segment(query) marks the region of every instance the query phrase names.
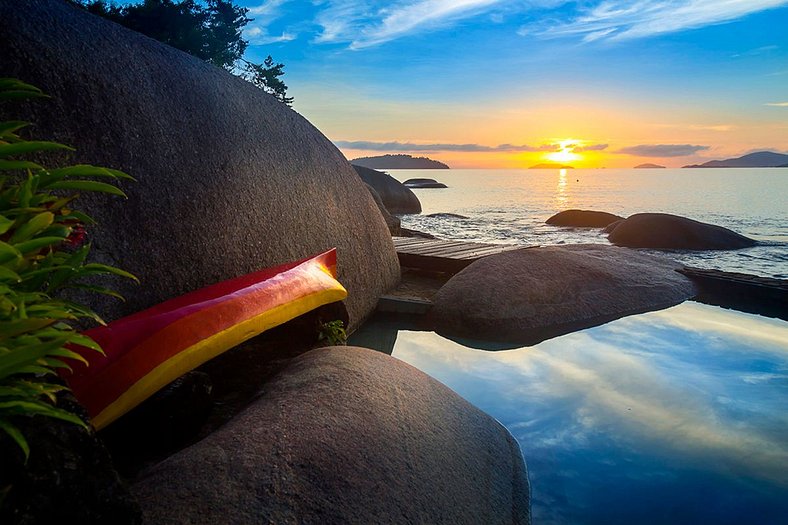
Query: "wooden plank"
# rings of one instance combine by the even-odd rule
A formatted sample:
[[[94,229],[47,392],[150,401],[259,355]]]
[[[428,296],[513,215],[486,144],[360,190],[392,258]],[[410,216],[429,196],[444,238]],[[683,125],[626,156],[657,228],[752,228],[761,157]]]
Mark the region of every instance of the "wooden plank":
[[[428,245],[432,244],[436,241],[429,239],[414,238],[413,240],[409,239],[395,243],[395,249],[402,249],[411,247],[415,246]]]

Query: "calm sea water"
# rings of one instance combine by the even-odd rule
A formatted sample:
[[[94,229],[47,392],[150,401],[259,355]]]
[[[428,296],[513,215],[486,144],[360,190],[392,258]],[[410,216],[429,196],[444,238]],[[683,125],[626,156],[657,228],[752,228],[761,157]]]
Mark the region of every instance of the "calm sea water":
[[[723,226],[760,241],[760,246],[741,250],[702,252],[673,252],[673,256],[688,265],[783,278],[788,278],[788,168],[765,168],[761,169],[673,169],[521,170],[389,170],[390,174],[401,181],[418,177],[434,178],[448,185],[447,189],[414,189],[422,204],[423,214],[403,216],[403,226],[431,233],[443,238],[529,245],[551,245],[569,243],[609,243],[599,229],[561,228],[544,224],[545,220],[558,211],[575,208],[605,211],[624,216],[641,212],[661,212],[675,214]],[[425,216],[434,213],[451,213],[465,215],[467,219]]]
[[[519,442],[527,462],[532,489],[532,508],[534,525],[597,524],[601,525],[702,524],[785,524],[788,512],[788,323],[690,302],[666,310],[623,318],[604,325],[545,341],[537,346],[493,353],[468,348],[430,332],[411,331],[384,319],[372,320],[351,338],[351,343],[382,350],[425,371],[504,424]]]

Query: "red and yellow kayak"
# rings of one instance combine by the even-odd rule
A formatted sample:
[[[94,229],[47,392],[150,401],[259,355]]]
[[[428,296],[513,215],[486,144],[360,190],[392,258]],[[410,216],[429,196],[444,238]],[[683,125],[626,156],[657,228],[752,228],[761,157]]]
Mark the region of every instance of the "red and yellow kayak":
[[[189,293],[103,326],[84,332],[101,346],[106,355],[83,348],[76,349],[90,364],[72,362],[73,373],[65,372],[65,378],[77,398],[87,409],[97,430],[105,427],[178,377],[246,340],[323,305],[342,300],[347,296],[346,290],[336,279],[336,251],[333,249],[318,256],[249,274]]]

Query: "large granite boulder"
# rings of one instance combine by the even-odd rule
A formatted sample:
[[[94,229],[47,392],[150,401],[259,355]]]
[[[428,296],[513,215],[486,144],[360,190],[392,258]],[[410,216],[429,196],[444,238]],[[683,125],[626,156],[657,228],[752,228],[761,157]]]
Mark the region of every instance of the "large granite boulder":
[[[693,282],[676,271],[681,265],[667,259],[612,246],[590,244],[525,249],[507,252],[478,260],[450,279],[436,294],[431,315],[437,332],[450,337],[525,345],[532,345],[546,339],[604,323],[627,315],[665,308],[680,303],[696,294]]]
[[[413,214],[420,213],[422,209],[421,204],[416,195],[407,187],[386,173],[361,166],[353,165],[353,167],[364,182],[376,190],[389,212],[393,214]]]
[[[548,224],[556,226],[577,227],[588,227],[603,228],[615,222],[623,219],[622,217],[609,213],[596,211],[572,209],[560,212],[552,216],[545,221]]]
[[[327,347],[301,355],[265,387],[263,396],[215,433],[153,467],[138,480],[132,489],[142,508],[146,523],[161,525],[188,523],[301,523],[308,524],[341,523],[521,524],[530,522],[528,480],[518,444],[505,428],[437,381],[414,368],[388,355],[356,347]]]
[[[679,216],[661,213],[639,213],[631,216],[616,226],[614,230],[610,232],[608,239],[615,245],[639,248],[694,250],[720,250],[737,249],[754,246],[756,241],[725,228]]]
[[[391,235],[394,236],[401,236],[401,220],[397,217],[391,214],[377,191],[369,184],[365,183],[379,210],[385,221]]]
[[[68,163],[86,162],[122,169],[139,181],[122,185],[130,199],[90,197],[83,202],[101,226],[90,230],[94,258],[120,266],[139,276],[142,286],[123,282],[116,285],[128,302],[90,303],[110,320],[205,285],[263,268],[313,255],[332,247],[338,247],[340,281],[349,289],[347,304],[353,326],[374,309],[379,295],[399,280],[399,265],[387,228],[370,194],[341,153],[302,116],[246,81],[177,50],[57,0],[18,1],[0,0],[0,48],[3,52],[1,76],[16,77],[42,88],[52,98],[24,104],[3,104],[0,118],[33,121],[35,138],[60,141],[78,148]]]

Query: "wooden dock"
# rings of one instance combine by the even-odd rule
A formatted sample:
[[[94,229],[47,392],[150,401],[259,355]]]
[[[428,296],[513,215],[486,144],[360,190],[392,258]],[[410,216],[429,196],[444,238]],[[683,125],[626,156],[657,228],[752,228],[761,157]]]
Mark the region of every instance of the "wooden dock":
[[[508,251],[522,249],[526,246],[493,244],[464,241],[456,241],[410,237],[392,237],[401,267],[416,268],[427,271],[456,273],[478,259]]]

